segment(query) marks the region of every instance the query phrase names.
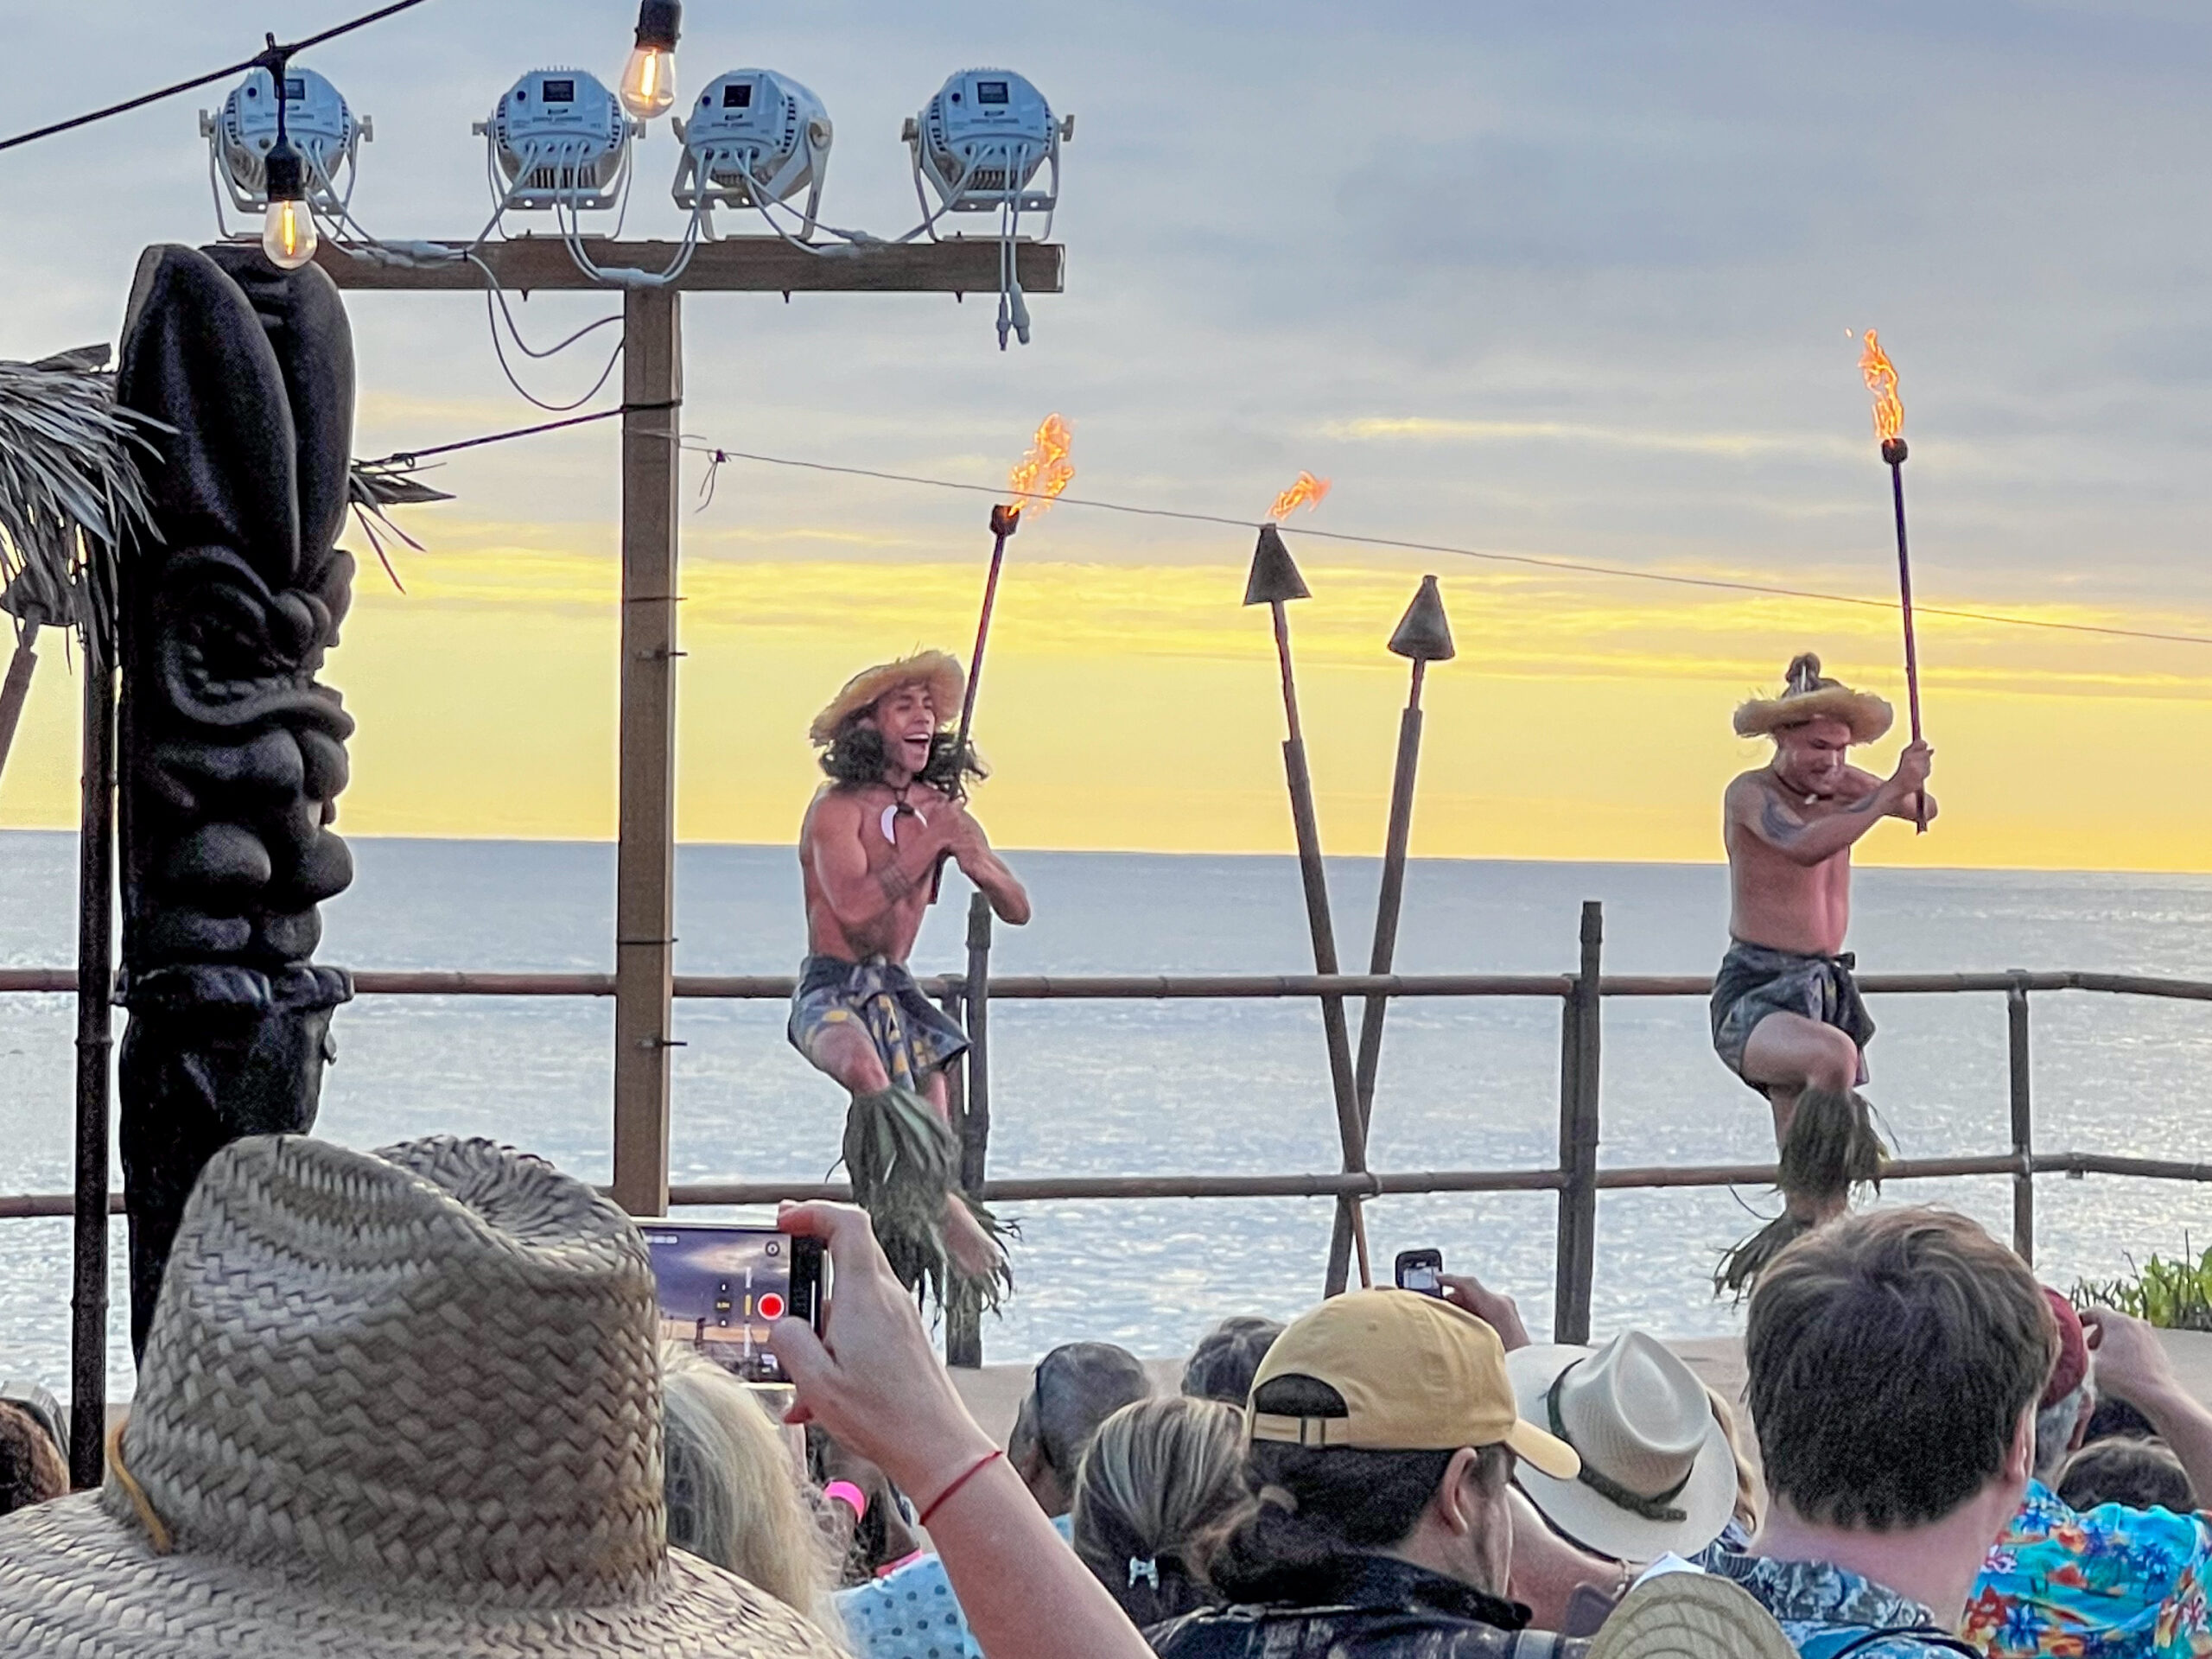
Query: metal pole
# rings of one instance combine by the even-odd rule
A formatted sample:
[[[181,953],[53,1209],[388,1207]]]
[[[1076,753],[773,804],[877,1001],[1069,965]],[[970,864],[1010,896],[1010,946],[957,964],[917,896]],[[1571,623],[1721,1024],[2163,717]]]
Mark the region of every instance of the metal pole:
[[[971,895],[967,932],[968,969],[961,997],[969,1046],[963,1058],[964,1087],[959,1109],[952,1116],[962,1142],[962,1185],[969,1195],[980,1198],[985,1185],[989,1129],[988,1007],[988,964],[994,918],[988,899],[980,892]],[[980,1307],[965,1299],[956,1299],[946,1309],[946,1361],[949,1365],[976,1368],[983,1364]]]
[[[41,625],[34,620],[24,623],[3,680],[0,678],[0,775],[3,773],[37,662],[34,646]]]
[[[633,1215],[664,1215],[667,1208],[674,925],[676,709],[675,688],[678,502],[678,410],[682,391],[680,300],[671,288],[626,290],[622,457],[622,596],[613,1192],[617,1202]]]
[[[1563,1064],[1560,1141],[1560,1188],[1553,1339],[1560,1344],[1587,1343],[1593,1291],[1601,1049],[1602,905],[1597,901],[1585,901],[1580,923],[1581,969],[1568,999],[1573,1014],[1563,1027],[1563,1050],[1572,1056],[1572,1065]]]
[[[104,1472],[109,1278],[110,1060],[111,1044],[114,829],[117,739],[114,670],[99,663],[97,646],[88,645],[86,653],[83,709],[77,1009],[78,1013],[73,1255],[70,1460],[73,1488],[99,1486]]]
[[[2029,995],[2024,985],[2016,983],[2007,995],[2010,1127],[2012,1148],[2020,1166],[2012,1177],[2013,1242],[2016,1253],[2031,1267],[2034,1261],[2034,1193]]]

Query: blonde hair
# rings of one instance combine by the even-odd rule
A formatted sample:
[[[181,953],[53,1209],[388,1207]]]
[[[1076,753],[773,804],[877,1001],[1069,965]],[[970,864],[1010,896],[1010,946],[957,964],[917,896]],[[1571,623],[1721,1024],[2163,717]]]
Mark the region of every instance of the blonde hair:
[[[1721,1394],[1707,1383],[1706,1389],[1713,1414],[1720,1427],[1733,1458],[1736,1478],[1736,1493],[1732,1513],[1735,1520],[1747,1534],[1756,1535],[1764,1519],[1764,1501],[1762,1478],[1754,1457],[1750,1452],[1742,1436],[1732,1408]]]
[[[1077,1553],[1140,1625],[1175,1615],[1213,1597],[1195,1586],[1205,1571],[1200,1544],[1246,1497],[1242,1412],[1220,1402],[1176,1395],[1135,1402],[1118,1409],[1101,1426],[1080,1463],[1072,1508],[1072,1541]]]
[[[776,1425],[740,1379],[688,1347],[671,1343],[662,1350],[664,1481],[669,1542],[734,1573],[799,1612],[841,1643],[844,1635],[831,1598],[842,1564],[819,1516],[818,1499],[802,1482],[790,1449]]]

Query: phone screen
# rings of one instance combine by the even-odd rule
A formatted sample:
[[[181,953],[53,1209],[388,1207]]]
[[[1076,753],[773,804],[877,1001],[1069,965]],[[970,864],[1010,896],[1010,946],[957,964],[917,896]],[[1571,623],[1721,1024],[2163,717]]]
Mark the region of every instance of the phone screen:
[[[816,1241],[795,1239],[770,1227],[652,1220],[640,1226],[653,1258],[663,1338],[687,1344],[748,1382],[779,1382],[785,1379],[777,1360],[766,1346],[771,1324],[790,1313],[813,1318],[819,1290],[819,1246]],[[794,1287],[794,1260],[798,1262],[798,1284]]]
[[[1396,1285],[1401,1289],[1435,1297],[1443,1297],[1442,1269],[1443,1262],[1441,1252],[1433,1249],[1401,1251],[1395,1263]]]

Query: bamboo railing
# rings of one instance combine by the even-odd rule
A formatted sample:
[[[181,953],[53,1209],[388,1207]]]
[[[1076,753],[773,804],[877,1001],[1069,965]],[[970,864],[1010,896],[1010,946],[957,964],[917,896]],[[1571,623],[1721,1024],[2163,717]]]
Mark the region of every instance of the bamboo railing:
[[[969,913],[966,972],[921,978],[922,988],[969,1030],[972,1048],[950,1080],[954,1122],[963,1139],[963,1182],[980,1198],[1002,1202],[1302,1197],[1332,1199],[1456,1192],[1553,1192],[1558,1195],[1553,1333],[1558,1342],[1587,1341],[1594,1280],[1598,1193],[1611,1191],[1771,1185],[1772,1163],[1627,1167],[1599,1166],[1602,1009],[1605,999],[1707,996],[1712,981],[1702,976],[1605,976],[1602,908],[1593,901],[1582,908],[1579,971],[1567,975],[992,976],[992,919],[979,894]],[[1561,1007],[1560,1122],[1557,1161],[1541,1168],[1181,1175],[989,1177],[991,1002],[1010,1001],[1304,1000],[1325,998],[1550,998]],[[2034,1179],[2053,1173],[2212,1183],[2212,1164],[2082,1152],[2039,1153],[2034,1149],[2030,996],[2073,991],[2212,1002],[2212,982],[2097,971],[1864,975],[1859,984],[1867,995],[1999,995],[2006,1000],[2010,1147],[2001,1153],[1891,1161],[1885,1182],[2001,1175],[2012,1183],[2013,1245],[2024,1260],[2034,1259]],[[606,974],[366,970],[353,976],[358,995],[403,996],[612,997],[615,977]],[[760,1205],[784,1199],[849,1198],[843,1183],[724,1180],[671,1186],[671,1207]],[[791,976],[677,976],[677,998],[756,1001],[787,1000],[796,983]],[[0,969],[0,993],[73,994],[79,987],[74,969]],[[75,1194],[0,1195],[0,1218],[76,1215]],[[947,1356],[954,1363],[981,1363],[981,1333],[973,1320],[948,1320]],[[122,1205],[101,1182],[92,1203],[115,1214]]]

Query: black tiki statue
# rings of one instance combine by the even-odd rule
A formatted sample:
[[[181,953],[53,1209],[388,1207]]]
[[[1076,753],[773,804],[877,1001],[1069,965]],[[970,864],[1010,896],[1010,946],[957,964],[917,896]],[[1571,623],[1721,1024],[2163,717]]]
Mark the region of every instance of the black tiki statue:
[[[126,1181],[134,1351],[141,1351],[184,1199],[210,1155],[241,1135],[305,1131],[314,1123],[334,1008],[352,995],[346,972],[309,962],[321,935],[317,906],[350,884],[351,854],[330,826],[346,778],[351,718],[315,677],[346,610],[354,561],[334,546],[346,512],[354,392],[350,330],[337,289],[317,268],[280,273],[254,249],[159,247],[143,254],[132,289],[118,370],[118,400],[162,425],[143,469],[156,532],[130,549],[121,567],[119,764],[123,955],[119,995],[130,1015],[120,1058],[120,1148]]]

